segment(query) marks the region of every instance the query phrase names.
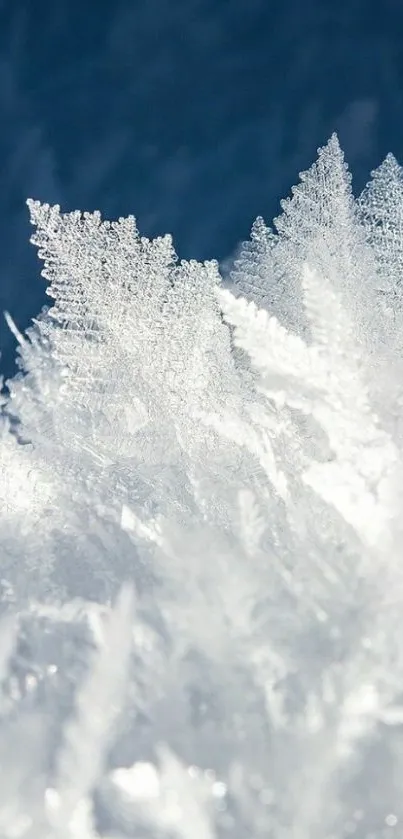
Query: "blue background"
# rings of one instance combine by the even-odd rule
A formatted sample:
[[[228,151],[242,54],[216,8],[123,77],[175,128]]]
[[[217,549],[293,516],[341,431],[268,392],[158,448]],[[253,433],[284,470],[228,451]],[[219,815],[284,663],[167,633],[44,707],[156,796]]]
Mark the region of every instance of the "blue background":
[[[0,0],[0,217],[0,311],[8,309],[21,330],[47,301],[34,249],[28,243],[30,232],[25,201],[28,196],[63,205],[63,209],[99,209],[109,217],[135,213],[142,234],[151,235],[172,232],[179,256],[225,259],[248,234],[252,221],[260,213],[270,222],[301,171],[309,166],[333,130],[337,130],[354,178],[356,192],[363,186],[370,172],[390,150],[403,161],[403,0],[287,0],[84,0]],[[0,369],[6,376],[14,373],[14,342],[0,314]]]

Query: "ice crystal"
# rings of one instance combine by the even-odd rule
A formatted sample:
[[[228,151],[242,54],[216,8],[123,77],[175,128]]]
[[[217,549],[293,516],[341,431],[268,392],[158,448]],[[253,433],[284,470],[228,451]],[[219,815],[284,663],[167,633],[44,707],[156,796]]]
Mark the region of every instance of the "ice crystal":
[[[51,302],[22,336],[9,313],[4,316],[18,343],[19,371],[1,397],[0,465],[1,564],[0,575],[0,829],[1,839],[85,839],[137,837],[192,839],[312,839],[383,836],[401,822],[403,686],[401,523],[403,492],[402,329],[403,180],[400,166],[390,154],[357,201],[338,140],[334,134],[286,201],[272,231],[258,218],[223,287],[217,262],[179,262],[169,236],[151,241],[139,234],[134,217],[104,222],[98,213],[62,213],[58,206],[27,202]]]

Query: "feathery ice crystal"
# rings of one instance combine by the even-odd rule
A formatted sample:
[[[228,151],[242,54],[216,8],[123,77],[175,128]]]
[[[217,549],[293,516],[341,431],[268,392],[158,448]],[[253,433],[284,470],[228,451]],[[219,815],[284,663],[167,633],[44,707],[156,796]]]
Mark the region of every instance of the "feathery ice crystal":
[[[403,569],[401,564],[403,492],[403,170],[390,154],[357,200],[337,138],[334,134],[286,201],[272,231],[260,217],[223,282],[216,262],[178,262],[170,236],[151,241],[139,235],[134,217],[106,223],[98,213],[61,213],[59,207],[28,201],[36,244],[52,301],[21,336],[7,312],[6,319],[18,341],[19,372],[2,392],[0,422],[1,607],[0,644],[0,836],[4,839],[124,839],[264,839],[368,839],[401,834],[403,766]]]

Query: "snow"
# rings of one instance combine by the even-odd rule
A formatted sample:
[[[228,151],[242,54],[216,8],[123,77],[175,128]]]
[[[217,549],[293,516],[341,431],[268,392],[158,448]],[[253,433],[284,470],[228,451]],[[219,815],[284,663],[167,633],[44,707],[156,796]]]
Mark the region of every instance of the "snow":
[[[217,262],[178,261],[170,236],[151,241],[139,235],[134,217],[107,223],[98,213],[62,213],[59,207],[28,201],[50,302],[23,336],[5,316],[17,339],[20,370],[1,399],[0,460],[1,567],[0,681],[0,827],[2,839],[85,839],[135,837],[194,839],[310,839],[381,836],[401,822],[403,653],[400,628],[403,597],[401,501],[403,497],[400,275],[403,250],[401,167],[390,154],[357,201],[337,138],[334,134],[286,202],[272,232],[258,218],[223,288]]]

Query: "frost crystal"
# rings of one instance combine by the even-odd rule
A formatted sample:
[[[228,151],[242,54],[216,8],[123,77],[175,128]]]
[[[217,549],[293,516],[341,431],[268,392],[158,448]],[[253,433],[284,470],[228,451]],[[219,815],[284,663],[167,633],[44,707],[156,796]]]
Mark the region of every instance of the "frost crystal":
[[[334,134],[286,201],[272,231],[258,218],[223,287],[217,263],[179,262],[169,236],[151,241],[139,234],[134,217],[107,223],[96,213],[62,213],[59,207],[27,202],[51,302],[22,336],[8,312],[5,320],[18,341],[18,372],[0,398],[0,506],[1,524],[0,609],[0,834],[3,839],[122,839],[129,836],[156,839],[307,839],[382,838],[402,821],[400,740],[403,716],[402,572],[403,434],[402,354],[403,170],[389,154],[357,201],[338,140]]]

